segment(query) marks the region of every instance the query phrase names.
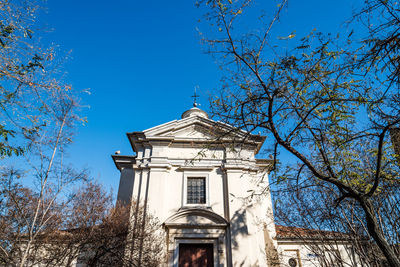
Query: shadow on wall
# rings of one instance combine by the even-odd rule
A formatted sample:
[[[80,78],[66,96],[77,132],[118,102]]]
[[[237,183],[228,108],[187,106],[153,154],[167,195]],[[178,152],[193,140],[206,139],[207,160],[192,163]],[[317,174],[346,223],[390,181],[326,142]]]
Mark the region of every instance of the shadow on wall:
[[[248,230],[246,222],[246,210],[242,208],[242,209],[236,211],[233,216],[230,222],[231,231],[232,237],[232,246],[237,248],[238,244],[236,237],[240,235],[249,235]]]
[[[234,266],[238,266],[242,267],[243,266],[247,266],[246,263],[247,257],[245,257],[242,262],[238,263],[234,263]]]

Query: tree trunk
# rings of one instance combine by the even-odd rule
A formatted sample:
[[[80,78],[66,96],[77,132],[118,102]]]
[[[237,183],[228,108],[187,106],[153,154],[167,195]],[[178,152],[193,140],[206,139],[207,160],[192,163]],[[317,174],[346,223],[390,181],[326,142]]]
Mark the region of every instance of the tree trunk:
[[[23,254],[23,256],[19,264],[19,267],[23,267],[24,266],[28,256],[30,248],[31,242],[31,240],[29,240],[26,248]]]
[[[400,267],[400,259],[396,255],[393,249],[388,242],[384,236],[381,228],[379,225],[374,208],[370,200],[365,198],[361,198],[360,203],[365,213],[366,217],[368,232],[376,242],[378,246],[386,258],[390,267]]]

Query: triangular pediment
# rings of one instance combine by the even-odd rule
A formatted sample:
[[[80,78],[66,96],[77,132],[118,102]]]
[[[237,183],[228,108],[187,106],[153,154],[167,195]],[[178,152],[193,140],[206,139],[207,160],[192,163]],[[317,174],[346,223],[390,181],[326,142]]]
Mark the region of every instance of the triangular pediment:
[[[173,121],[145,130],[144,133],[147,137],[170,137],[175,138],[198,139],[212,139],[224,137],[235,138],[245,137],[246,133],[228,125],[205,118],[199,117],[190,117],[181,120],[177,120]]]
[[[159,136],[179,138],[183,138],[204,139],[215,139],[219,135],[213,130],[214,128],[206,124],[200,123],[192,123],[194,124],[185,125],[181,127],[176,128],[171,131],[167,131],[159,134]]]
[[[265,139],[265,137],[258,135],[253,135],[230,125],[220,122],[214,121],[205,117],[199,116],[190,116],[185,118],[168,122],[148,129],[142,132],[133,132],[127,134],[132,146],[133,150],[137,152],[138,148],[149,142],[157,143],[159,144],[163,143],[167,145],[171,142],[175,142],[179,143],[186,142],[190,143],[195,142],[198,146],[200,143],[219,142],[224,142],[242,144],[248,144],[255,147],[254,148],[257,154]]]

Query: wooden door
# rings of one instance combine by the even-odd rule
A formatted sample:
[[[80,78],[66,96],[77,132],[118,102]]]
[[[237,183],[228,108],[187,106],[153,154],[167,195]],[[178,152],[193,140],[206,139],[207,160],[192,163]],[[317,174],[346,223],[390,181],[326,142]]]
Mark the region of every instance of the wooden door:
[[[214,263],[213,254],[213,244],[179,244],[179,267],[214,267],[213,261]]]

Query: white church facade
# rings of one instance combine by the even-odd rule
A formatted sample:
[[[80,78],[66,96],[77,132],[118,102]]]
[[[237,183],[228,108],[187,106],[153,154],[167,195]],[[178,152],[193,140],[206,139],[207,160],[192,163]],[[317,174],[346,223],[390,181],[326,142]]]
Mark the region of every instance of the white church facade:
[[[211,120],[205,112],[194,106],[182,114],[182,118],[139,132],[133,132],[126,134],[136,155],[132,156],[113,155],[114,161],[121,174],[117,200],[127,202],[136,199],[143,203],[147,210],[161,221],[165,240],[165,255],[164,266],[315,266],[315,259],[304,259],[309,256],[302,245],[294,239],[278,235],[274,221],[268,177],[270,161],[266,159],[255,158],[266,138],[262,136],[249,134],[222,123]]]

